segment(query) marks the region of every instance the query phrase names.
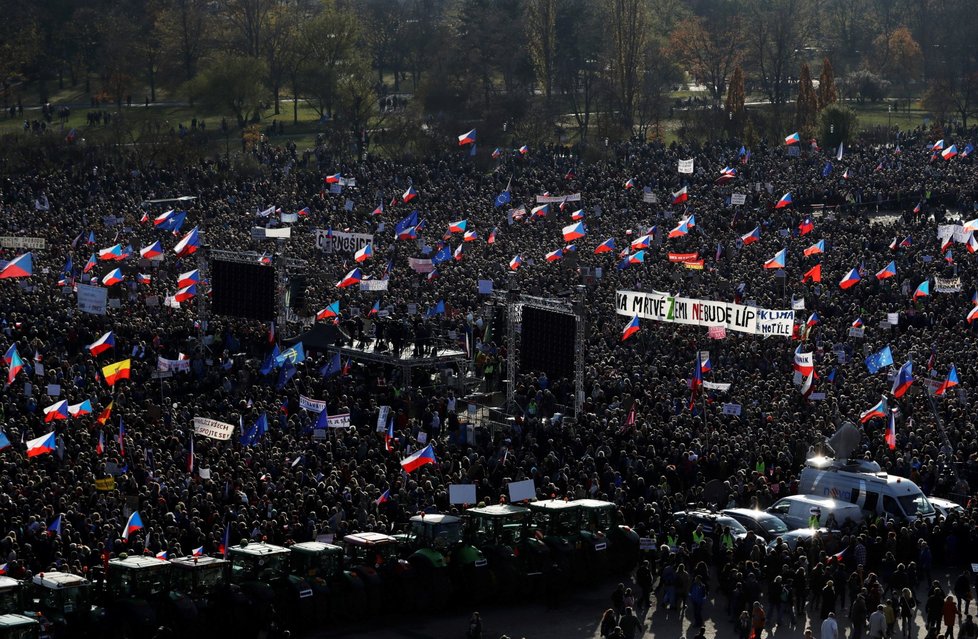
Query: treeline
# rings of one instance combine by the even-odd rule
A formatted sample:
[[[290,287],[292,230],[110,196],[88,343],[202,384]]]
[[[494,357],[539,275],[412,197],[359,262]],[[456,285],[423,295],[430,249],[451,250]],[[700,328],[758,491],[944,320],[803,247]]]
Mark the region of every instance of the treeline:
[[[459,132],[478,125],[488,140],[518,133],[526,141],[560,138],[575,142],[653,134],[677,108],[713,114],[698,120],[740,136],[753,126],[815,128],[817,112],[839,97],[861,101],[921,97],[937,119],[967,121],[978,110],[978,57],[973,41],[978,19],[973,0],[43,0],[35,2],[0,0],[5,19],[0,24],[0,73],[6,105],[22,99],[45,101],[59,90],[79,87],[108,105],[157,100],[160,93],[225,115],[241,127],[261,114],[297,119],[299,106],[305,103],[326,123],[356,135],[380,126],[430,132]],[[708,98],[679,104],[669,94],[689,81],[705,87]],[[762,123],[751,120],[743,111],[748,96],[769,104]],[[809,84],[820,75],[833,86]]]

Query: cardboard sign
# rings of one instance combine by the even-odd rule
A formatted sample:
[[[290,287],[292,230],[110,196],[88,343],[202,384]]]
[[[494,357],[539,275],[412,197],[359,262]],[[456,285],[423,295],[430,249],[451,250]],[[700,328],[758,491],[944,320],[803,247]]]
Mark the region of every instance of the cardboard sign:
[[[509,498],[511,503],[514,503],[525,500],[536,500],[536,493],[534,481],[531,479],[521,481],[508,483]]]
[[[722,407],[722,411],[724,415],[741,416],[741,404],[724,403]]]
[[[337,428],[351,428],[350,417],[350,413],[346,413],[328,417],[328,428],[332,429]]]
[[[195,434],[218,440],[225,441],[230,439],[235,429],[234,425],[203,417],[194,417],[194,430]]]
[[[692,174],[694,169],[694,159],[690,159],[686,160],[678,160],[678,173],[685,174]]]
[[[457,505],[477,504],[476,493],[476,484],[449,484],[449,494],[450,504]]]
[[[56,397],[60,396],[61,392],[61,386],[58,384],[48,384],[46,389],[47,395],[52,397]]]
[[[493,280],[478,280],[478,291],[480,295],[489,295],[493,293],[494,288],[494,284]]]
[[[376,432],[383,433],[387,431],[387,422],[391,411],[391,407],[387,405],[383,405],[379,407]]]
[[[849,336],[857,338],[863,338],[865,330],[864,327],[850,327],[848,332]]]
[[[78,309],[82,312],[99,315],[105,315],[107,307],[107,297],[108,289],[103,287],[77,284]]]
[[[733,193],[731,196],[731,205],[744,205],[746,202],[746,194],[740,193]]]
[[[110,476],[110,477],[95,480],[95,487],[97,491],[105,492],[115,490],[116,486],[115,478]]]

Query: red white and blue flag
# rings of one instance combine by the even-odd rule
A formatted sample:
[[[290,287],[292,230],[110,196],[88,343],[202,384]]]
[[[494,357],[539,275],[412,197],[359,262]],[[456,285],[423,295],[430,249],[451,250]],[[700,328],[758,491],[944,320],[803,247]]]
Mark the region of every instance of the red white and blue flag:
[[[438,463],[437,462],[431,443],[426,446],[426,447],[403,459],[400,463],[405,473],[410,473],[425,465]]]
[[[912,366],[912,361],[907,361],[899,370],[892,387],[891,391],[895,398],[899,398],[904,395],[913,383]]]
[[[888,411],[887,406],[887,401],[885,397],[881,397],[880,401],[875,405],[860,415],[860,423],[865,423],[874,418],[881,417],[879,418],[886,417]]]
[[[637,313],[626,325],[622,333],[622,341],[625,341],[640,330],[639,319]]]

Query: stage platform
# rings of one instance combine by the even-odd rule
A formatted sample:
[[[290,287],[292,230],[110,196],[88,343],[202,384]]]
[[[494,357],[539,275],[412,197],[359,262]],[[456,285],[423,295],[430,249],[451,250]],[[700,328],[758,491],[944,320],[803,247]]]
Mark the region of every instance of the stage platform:
[[[347,358],[357,362],[366,362],[382,364],[401,368],[406,380],[410,380],[412,369],[424,367],[440,368],[449,367],[455,367],[464,376],[469,360],[464,351],[451,348],[439,348],[435,355],[429,355],[417,357],[413,355],[414,351],[413,343],[405,346],[399,354],[395,354],[389,347],[385,350],[377,350],[377,340],[369,339],[361,349],[361,343],[357,341],[357,346],[346,345],[328,348],[328,352],[339,352],[342,358]]]

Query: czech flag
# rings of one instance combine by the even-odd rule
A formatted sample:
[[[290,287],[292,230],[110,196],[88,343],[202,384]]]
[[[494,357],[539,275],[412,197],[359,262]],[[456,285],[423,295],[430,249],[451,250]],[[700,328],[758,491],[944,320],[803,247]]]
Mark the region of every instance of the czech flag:
[[[672,198],[672,204],[675,205],[681,204],[688,201],[688,190],[686,186],[684,186],[678,191],[671,194]]]
[[[851,325],[852,328],[861,328],[865,325],[861,317],[853,321]]]
[[[362,271],[358,268],[354,268],[341,279],[335,286],[337,288],[345,288],[359,283],[362,278]]]
[[[976,239],[973,233],[969,234],[969,238],[966,246],[969,253],[975,254],[974,253],[978,252],[978,239]]]
[[[913,383],[912,368],[912,361],[908,361],[900,368],[898,373],[894,380],[891,392],[896,398],[902,397],[907,391]]]
[[[49,422],[59,420],[65,420],[69,418],[68,403],[66,400],[62,400],[43,409],[45,417],[44,422]]]
[[[895,450],[896,446],[896,435],[895,418],[896,410],[894,409],[890,411],[887,427],[884,438],[885,442],[890,450]]]
[[[629,264],[639,264],[644,263],[645,255],[645,251],[641,250],[631,255],[627,258]]]
[[[896,266],[894,261],[892,261],[880,271],[876,273],[876,277],[878,280],[882,280],[897,276],[896,275]]]
[[[144,259],[154,259],[162,256],[164,252],[161,242],[157,240],[149,246],[140,249],[140,256]]]
[[[374,503],[378,506],[389,501],[390,501],[390,490],[388,489],[382,493]]]
[[[177,286],[180,288],[186,287],[200,282],[200,277],[199,270],[195,269],[194,270],[180,274],[178,277]]]
[[[638,249],[649,248],[651,243],[652,236],[647,234],[640,237],[632,241],[630,245],[631,249]]]
[[[380,299],[376,300],[368,313],[368,316],[378,315],[380,308]]]
[[[52,522],[48,527],[47,531],[53,535],[60,536],[62,531],[62,515],[59,514]]]
[[[634,182],[634,178],[630,178],[625,182],[624,187],[625,190],[629,190],[635,186]]]
[[[331,303],[326,307],[317,313],[316,320],[321,320],[331,318],[338,317],[340,313],[340,303],[338,300]]]
[[[418,197],[418,194],[412,185],[402,194],[402,202],[405,203],[409,202],[414,199]]]
[[[438,463],[431,444],[428,444],[425,448],[417,452],[402,460],[400,463],[404,472],[409,473],[425,465]]]
[[[956,156],[958,152],[956,145],[953,144],[949,147],[941,151],[941,155],[944,160],[949,160]]]
[[[684,236],[688,234],[689,228],[689,222],[686,220],[682,220],[678,226],[670,231],[668,235],[669,238],[676,238]]]
[[[68,406],[68,412],[73,417],[79,417],[93,413],[93,408],[90,400],[85,400],[78,404]]]
[[[930,295],[929,288],[929,279],[924,281],[917,287],[912,296],[912,300],[915,300],[921,297],[925,297]]]
[[[149,274],[137,273],[137,283],[142,284],[149,285],[153,277]]]
[[[29,277],[32,276],[32,253],[28,252],[15,258],[6,264],[0,271],[0,279],[9,278]]]
[[[501,149],[498,147],[496,147],[491,154],[492,159],[497,159],[501,157],[502,153]]]
[[[464,233],[467,227],[467,220],[464,219],[459,221],[450,223],[448,229],[448,233]]]
[[[143,523],[139,514],[138,511],[134,511],[130,516],[124,529],[122,532],[122,539],[128,539],[130,534],[143,528]]]
[[[93,253],[83,269],[83,273],[87,273],[93,269],[97,263],[96,255]]]
[[[942,138],[933,144],[930,150],[933,152],[940,151],[944,148],[944,141]]]
[[[586,229],[582,221],[577,223],[563,227],[562,231],[564,242],[570,242],[582,238],[586,236]]]
[[[751,244],[760,240],[760,227],[756,226],[751,232],[741,236],[741,240],[745,246]]]
[[[946,391],[947,390],[956,386],[959,384],[956,367],[952,364],[950,371],[946,379],[935,391],[935,396],[943,396]]]
[[[53,452],[56,448],[55,432],[52,432],[35,439],[29,440],[26,443],[27,449],[26,453],[29,458]]]
[[[192,557],[200,557],[204,555],[204,547],[202,546],[192,550]]]
[[[728,166],[722,169],[719,177],[714,181],[718,184],[723,184],[735,178],[737,174],[736,169],[731,168]]]
[[[786,249],[782,249],[777,252],[775,256],[764,263],[763,268],[767,269],[778,268],[784,268],[786,263]]]
[[[120,243],[105,249],[98,250],[98,259],[101,261],[122,261],[125,257],[124,251]]]
[[[524,156],[528,154],[529,150],[528,146],[526,145],[522,145],[518,150],[519,153]]]
[[[515,271],[522,265],[523,261],[520,255],[515,255],[509,263],[510,270]]]
[[[976,319],[978,319],[978,305],[974,305],[972,309],[969,312],[966,318],[967,322],[970,324]],[[10,377],[8,383],[8,384],[12,382],[13,377]],[[13,370],[13,368],[10,369]]]
[[[372,243],[367,243],[364,247],[356,251],[354,258],[357,263],[361,263],[365,261],[373,256],[373,252]]]
[[[473,129],[468,132],[458,136],[458,140],[459,146],[462,146],[470,144],[474,144],[476,141],[477,133],[476,129]]]
[[[803,221],[799,226],[800,235],[805,235],[809,233],[814,230],[814,225],[812,222],[810,217],[806,217]]]
[[[120,268],[116,268],[103,277],[102,284],[107,287],[111,287],[125,280],[125,277]]]
[[[461,261],[464,253],[463,248],[464,244],[459,244],[457,248],[453,251],[453,259],[456,261]]]
[[[854,268],[841,280],[839,284],[840,288],[844,289],[848,289],[857,284],[861,279],[859,274],[858,269]]]
[[[583,209],[579,209],[571,213],[571,219],[574,221],[579,221],[584,219],[585,215]]]
[[[192,284],[188,286],[181,288],[174,294],[173,299],[177,302],[183,302],[192,299],[197,293],[196,288],[196,284]]]
[[[811,327],[816,325],[821,321],[817,313],[818,312],[813,312],[808,319],[806,323],[806,327]]]
[[[821,282],[821,264],[816,264],[816,265],[807,271],[806,271],[801,280],[803,284],[804,282],[811,281],[817,283]]]
[[[887,413],[887,401],[885,397],[881,397],[881,401],[868,410],[861,413],[860,418],[860,423],[864,424],[870,420],[877,417],[886,417]]]
[[[158,226],[167,222],[171,219],[175,213],[175,210],[171,209],[155,217],[153,221],[154,226]]]
[[[803,251],[803,255],[807,257],[808,256],[824,253],[825,249],[825,243],[824,239],[817,242]]]
[[[107,385],[112,386],[119,380],[124,379],[129,379],[130,374],[131,360],[127,359],[119,362],[108,365],[102,368],[102,373]]]
[[[545,217],[549,214],[550,210],[550,206],[549,203],[534,207],[531,211],[531,216],[538,217]]]
[[[784,194],[776,204],[774,208],[777,209],[784,208],[792,204],[793,200],[790,192]]]
[[[800,143],[801,138],[798,132],[795,132],[785,137],[785,145],[789,146]]]
[[[478,240],[478,236],[477,231],[473,230],[471,231],[466,231],[463,236],[463,241],[466,242],[474,241]]]
[[[843,174],[842,177],[845,181],[846,180],[850,179],[850,173],[848,168],[846,169],[845,169]]]
[[[640,330],[639,319],[637,313],[627,324],[623,330],[622,335],[622,341],[625,341]]]
[[[113,331],[109,331],[91,344],[86,346],[93,356],[97,356],[105,351],[115,347],[115,340]]]
[[[495,242],[496,236],[498,229],[498,227],[494,227],[492,231],[490,233],[488,238],[487,239],[487,244],[494,244]]]
[[[599,254],[613,252],[615,249],[615,242],[614,238],[609,238],[596,247],[594,251],[595,254]]]
[[[191,231],[187,233],[173,249],[177,256],[181,257],[193,254],[199,247],[198,227],[194,227]]]
[[[546,254],[545,258],[547,262],[554,262],[560,260],[563,256],[563,249],[558,249]]]
[[[329,184],[336,184],[340,182],[342,178],[341,172],[331,175],[326,176],[324,179],[324,183]]]

